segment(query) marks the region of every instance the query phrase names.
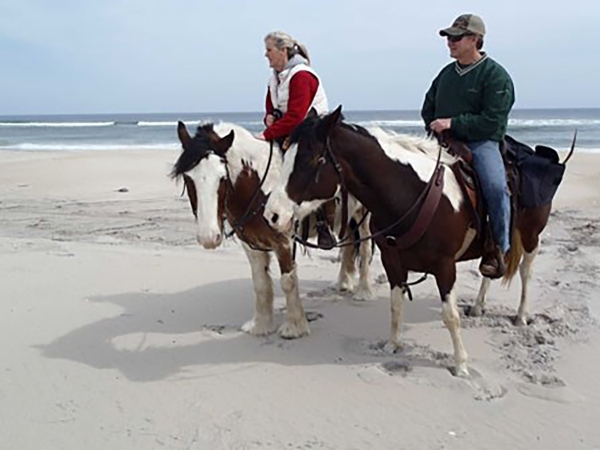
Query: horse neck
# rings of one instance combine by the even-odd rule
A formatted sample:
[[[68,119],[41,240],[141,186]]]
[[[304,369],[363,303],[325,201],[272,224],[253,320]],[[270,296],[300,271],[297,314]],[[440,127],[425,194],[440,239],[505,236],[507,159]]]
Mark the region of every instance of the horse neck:
[[[364,136],[353,130],[338,128],[332,135],[333,146],[332,151],[342,166],[344,174],[344,181],[349,192],[354,196],[377,217],[387,221],[396,218],[410,208],[424,187],[424,183],[419,179],[411,166],[402,164],[388,156],[374,139]]]
[[[271,191],[280,177],[282,161],[282,156],[277,145],[272,150],[271,161],[269,165],[269,158],[271,153],[270,144],[255,138],[246,130],[241,127],[235,127],[236,137],[232,146],[228,151],[226,156],[229,180],[232,186],[236,185],[239,176],[246,171],[250,171],[255,172],[259,180],[266,176],[262,189],[266,193]]]
[[[228,220],[233,223],[241,219],[245,219],[265,202],[265,195],[271,191],[280,177],[282,160],[282,156],[277,146],[271,149],[269,143],[256,139],[246,130],[236,125],[234,129],[236,136],[233,145],[226,153],[228,184],[226,193],[221,192],[220,196],[225,196]],[[264,176],[264,183],[260,185]]]

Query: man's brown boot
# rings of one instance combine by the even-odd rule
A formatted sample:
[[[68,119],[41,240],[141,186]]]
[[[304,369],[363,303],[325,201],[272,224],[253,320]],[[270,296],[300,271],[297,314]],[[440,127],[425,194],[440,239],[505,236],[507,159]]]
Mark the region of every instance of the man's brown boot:
[[[491,279],[495,279],[503,277],[506,271],[505,255],[501,252],[498,246],[495,246],[493,252],[490,252],[483,255],[479,268],[480,271],[483,276]]]

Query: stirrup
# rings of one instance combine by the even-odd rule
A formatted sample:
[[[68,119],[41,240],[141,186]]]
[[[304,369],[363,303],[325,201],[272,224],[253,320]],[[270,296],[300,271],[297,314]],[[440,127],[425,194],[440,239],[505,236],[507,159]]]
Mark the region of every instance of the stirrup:
[[[480,272],[483,276],[491,279],[495,279],[503,277],[506,272],[506,265],[504,256],[501,251],[497,249],[492,253],[490,253],[483,256],[479,268]]]
[[[326,250],[329,250],[335,247],[337,243],[336,237],[332,233],[328,226],[325,222],[318,221],[316,225],[317,231],[317,242],[319,247]]]

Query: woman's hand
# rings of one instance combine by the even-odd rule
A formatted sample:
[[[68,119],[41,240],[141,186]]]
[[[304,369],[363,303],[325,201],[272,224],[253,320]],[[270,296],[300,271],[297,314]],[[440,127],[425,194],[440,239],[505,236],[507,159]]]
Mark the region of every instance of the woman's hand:
[[[265,123],[267,127],[270,127],[274,123],[276,119],[274,115],[268,113],[265,119]]]

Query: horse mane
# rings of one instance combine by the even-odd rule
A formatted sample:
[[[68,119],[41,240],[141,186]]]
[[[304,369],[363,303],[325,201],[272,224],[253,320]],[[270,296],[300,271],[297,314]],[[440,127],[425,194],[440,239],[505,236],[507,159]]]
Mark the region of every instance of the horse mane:
[[[317,126],[320,122],[322,118],[316,115],[312,116],[312,115],[304,119],[291,133],[289,138],[290,144],[297,144],[301,138],[307,138],[311,140],[315,138],[316,130]]]
[[[214,132],[218,137],[223,137],[233,131],[235,136],[233,143],[226,155],[227,164],[229,169],[229,175],[233,184],[239,175],[248,170],[255,171],[259,177],[263,176],[268,166],[268,162],[270,153],[270,143],[256,138],[250,131],[240,125],[226,122],[222,122],[214,125]],[[282,155],[277,144],[273,144],[273,149],[272,158],[268,173],[263,185],[263,192],[269,192],[275,184],[280,174],[282,161]]]
[[[395,144],[405,151],[428,157],[430,159],[437,160],[440,149],[438,141],[434,138],[426,135],[418,136],[406,134],[400,134],[389,130],[385,130],[379,127],[371,127],[370,132],[380,141],[388,140],[390,143]],[[442,149],[441,160],[442,163],[450,165],[456,162],[457,158]]]
[[[191,170],[198,165],[204,154],[203,149],[210,148],[211,146],[211,137],[215,135],[213,122],[198,125],[195,135],[192,139],[193,144],[183,150],[173,167],[170,174],[171,178],[176,178],[180,177],[185,173]]]
[[[320,124],[323,118],[315,115],[316,116],[309,116],[299,125],[295,129],[290,136],[290,144],[298,143],[299,140],[306,137],[312,141],[316,138],[316,133],[318,125]],[[342,122],[338,123],[341,128],[352,131],[360,135],[377,141],[377,139],[366,129],[360,125],[343,122],[345,116],[339,115]]]
[[[378,143],[377,139],[365,128],[359,125],[355,124],[341,123],[341,127],[345,129],[353,131],[358,134],[367,138],[371,139],[376,142]]]
[[[405,134],[399,134],[389,130],[385,130],[380,127],[371,127],[367,129],[359,125],[341,122],[337,125],[342,128],[374,141],[382,151],[386,153],[384,146],[391,144],[402,150],[431,159],[437,160],[439,154],[440,148],[438,141],[434,138],[429,136],[417,136]],[[323,118],[319,116],[309,116],[294,130],[290,137],[290,144],[298,143],[300,139],[308,139],[311,146],[312,146],[317,137],[317,133],[318,127]],[[441,162],[445,164],[450,165],[456,162],[458,159],[447,152],[442,150],[441,157]]]

